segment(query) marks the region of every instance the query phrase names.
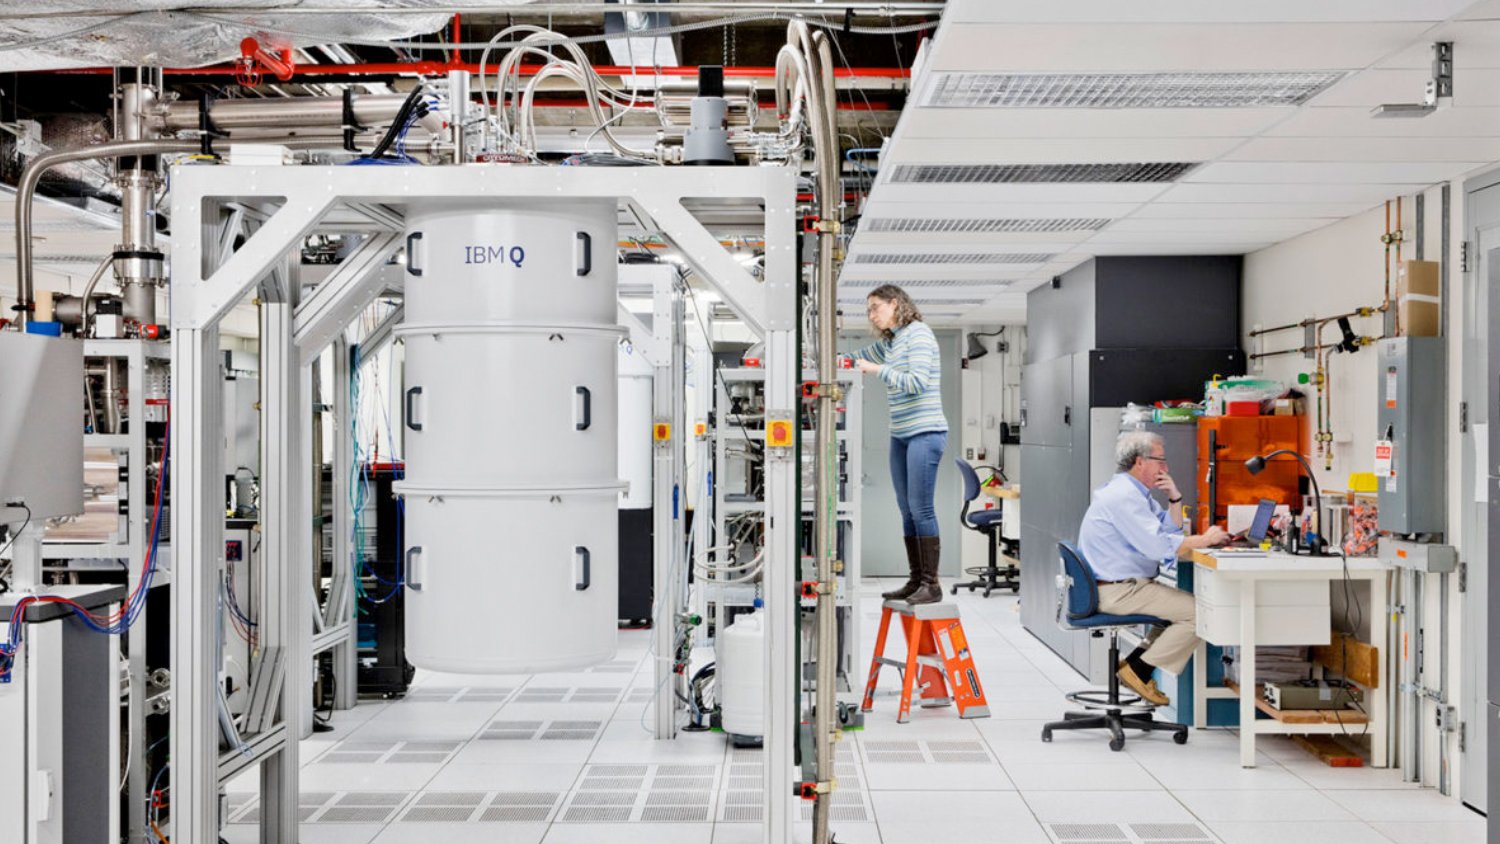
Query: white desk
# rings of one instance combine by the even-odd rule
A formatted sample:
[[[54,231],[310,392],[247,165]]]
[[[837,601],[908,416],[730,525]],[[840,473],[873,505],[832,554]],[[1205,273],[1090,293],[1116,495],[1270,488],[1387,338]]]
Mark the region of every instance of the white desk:
[[[1257,582],[1316,581],[1326,586],[1343,578],[1343,566],[1340,557],[1312,557],[1269,552],[1263,556],[1215,556],[1212,551],[1194,551],[1195,585],[1205,574],[1238,586],[1238,635],[1217,644],[1261,643],[1292,644],[1285,635],[1271,636],[1257,630]],[[1242,767],[1255,767],[1255,738],[1258,734],[1363,733],[1366,725],[1342,725],[1338,723],[1291,723],[1257,719],[1255,661],[1249,647],[1242,649],[1240,661],[1240,694],[1229,688],[1209,689],[1206,684],[1206,645],[1200,643],[1197,653],[1198,669],[1194,671],[1194,727],[1206,727],[1209,698],[1238,698]],[[1387,575],[1391,569],[1375,558],[1348,558],[1350,579],[1369,581],[1371,598],[1363,613],[1370,621],[1371,641],[1383,664],[1387,656]],[[1386,694],[1384,688],[1370,690],[1363,705],[1370,716],[1367,730],[1371,738],[1371,766],[1388,767]],[[1327,638],[1294,644],[1328,644]],[[1381,684],[1392,682],[1390,677],[1381,676]]]

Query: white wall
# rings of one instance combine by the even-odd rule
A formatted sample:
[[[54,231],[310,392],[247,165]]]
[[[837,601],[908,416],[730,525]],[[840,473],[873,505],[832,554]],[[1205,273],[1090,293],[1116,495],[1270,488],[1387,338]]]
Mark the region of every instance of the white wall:
[[[974,332],[990,334],[1004,329],[1003,335],[978,337],[990,351],[983,357],[970,362],[962,372],[961,413],[958,429],[959,454],[967,457],[971,448],[974,455],[970,462],[979,465],[1002,466],[1008,480],[1013,483],[1020,483],[1020,457],[1018,445],[1001,446],[1000,422],[1019,423],[1021,365],[1026,344],[1026,328],[1021,323],[1002,326],[966,327],[960,349],[967,349],[967,333]],[[986,565],[988,552],[982,536],[971,531],[963,531],[962,560],[965,567]],[[1008,351],[1002,354],[995,351],[999,340],[1008,342]]]
[[[1310,316],[1327,316],[1381,303],[1383,297],[1385,210],[1383,206],[1245,257],[1242,299],[1242,330],[1296,323]],[[1350,472],[1372,472],[1378,380],[1377,351],[1370,346],[1354,354],[1334,354],[1329,363],[1329,386],[1332,390],[1331,427],[1335,437],[1332,465],[1327,470],[1310,436],[1316,426],[1310,389],[1304,423],[1309,434],[1309,456],[1323,491],[1346,490]],[[1451,184],[1450,255],[1441,255],[1441,188],[1425,190],[1424,260],[1449,261],[1448,401],[1448,542],[1459,544],[1460,439],[1457,433],[1458,404],[1461,399],[1463,359],[1459,335],[1464,304],[1458,252],[1464,236],[1462,180]],[[1460,705],[1461,600],[1457,592],[1457,578],[1450,578],[1449,655],[1451,704]],[[1315,362],[1296,355],[1266,359],[1258,371],[1267,377],[1294,382],[1298,373],[1313,373]],[[1422,715],[1429,785],[1435,782],[1438,737],[1430,703]],[[1414,195],[1402,198],[1403,261],[1416,258]],[[1301,329],[1266,336],[1262,349],[1267,351],[1303,345]],[[1439,619],[1439,577],[1428,576],[1426,619]],[[1383,329],[1382,316],[1352,319],[1355,333],[1379,337]],[[1458,793],[1460,772],[1455,738],[1448,746],[1454,795]],[[1329,325],[1324,334],[1326,341],[1338,337],[1337,325]],[[1247,352],[1257,352],[1257,343],[1246,335],[1243,343]],[[1391,254],[1392,293],[1397,275],[1394,248]],[[1438,636],[1429,634],[1429,653],[1435,655]],[[1391,199],[1391,229],[1396,229],[1395,196]],[[1482,713],[1460,713],[1460,719],[1483,717]],[[1366,626],[1373,615],[1366,604]],[[1436,670],[1428,675],[1435,686]]]

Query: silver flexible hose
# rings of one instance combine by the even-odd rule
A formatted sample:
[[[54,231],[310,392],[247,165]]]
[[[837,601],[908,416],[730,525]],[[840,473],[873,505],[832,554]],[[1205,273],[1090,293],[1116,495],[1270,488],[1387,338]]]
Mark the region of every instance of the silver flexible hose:
[[[32,227],[32,200],[42,175],[51,168],[68,162],[92,159],[176,153],[193,153],[199,150],[198,141],[154,140],[111,142],[83,148],[52,151],[36,157],[29,162],[23,172],[16,192],[16,253],[18,288],[18,323],[23,326],[30,320],[30,314],[34,306],[34,284],[31,237]]]

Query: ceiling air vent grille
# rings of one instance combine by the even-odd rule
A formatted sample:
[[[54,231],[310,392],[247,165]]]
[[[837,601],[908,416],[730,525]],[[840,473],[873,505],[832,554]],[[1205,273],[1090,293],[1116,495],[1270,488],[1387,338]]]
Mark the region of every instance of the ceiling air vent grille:
[[[911,288],[975,288],[998,289],[1012,283],[1012,279],[996,280],[970,279],[966,280],[932,279],[887,280],[879,279],[846,279],[840,278],[839,283],[840,288],[850,288],[865,289],[887,284],[895,285],[904,289]]]
[[[1101,74],[1003,74],[939,73],[922,106],[938,107],[991,108],[1231,108],[1300,106],[1345,76],[1342,71],[1295,71],[1289,72]]]
[[[941,218],[933,219],[911,218],[879,218],[863,224],[867,231],[880,232],[980,233],[1054,233],[1084,231],[1096,231],[1105,227],[1112,221],[1106,218],[975,219],[969,218]]]
[[[1175,181],[1197,164],[1181,162],[1159,162],[1153,163],[1039,164],[1010,165],[988,164],[929,164],[900,165],[894,168],[892,181],[896,183],[939,184],[1092,183],[1154,183]]]
[[[1043,253],[870,253],[860,255],[852,261],[856,264],[887,265],[927,264],[959,265],[1008,264],[1043,264],[1053,259],[1054,255]]]

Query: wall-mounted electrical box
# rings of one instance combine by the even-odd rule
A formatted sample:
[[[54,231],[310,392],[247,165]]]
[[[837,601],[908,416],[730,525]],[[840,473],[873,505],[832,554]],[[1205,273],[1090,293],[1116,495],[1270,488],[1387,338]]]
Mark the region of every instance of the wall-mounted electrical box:
[[[1382,445],[1389,443],[1389,469],[1386,473],[1384,452],[1376,471],[1379,476],[1379,528],[1395,534],[1442,533],[1445,529],[1445,461],[1442,426],[1443,414],[1444,350],[1442,337],[1402,337],[1382,339],[1378,344],[1377,439]]]

